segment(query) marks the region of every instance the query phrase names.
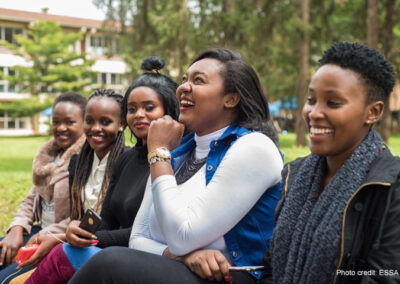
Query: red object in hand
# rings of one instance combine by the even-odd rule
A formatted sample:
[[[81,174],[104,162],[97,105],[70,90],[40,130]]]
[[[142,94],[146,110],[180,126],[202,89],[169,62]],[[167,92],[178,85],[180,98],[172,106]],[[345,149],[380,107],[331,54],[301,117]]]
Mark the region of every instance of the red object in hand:
[[[40,245],[36,243],[31,246],[27,247],[24,247],[26,246],[20,248],[16,257],[16,263],[20,265],[21,264],[30,258],[35,252],[39,246]]]

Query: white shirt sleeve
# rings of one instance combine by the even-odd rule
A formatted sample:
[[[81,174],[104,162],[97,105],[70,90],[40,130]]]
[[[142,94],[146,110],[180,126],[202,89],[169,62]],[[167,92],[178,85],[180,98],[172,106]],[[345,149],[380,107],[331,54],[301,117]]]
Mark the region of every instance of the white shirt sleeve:
[[[150,210],[153,203],[151,184],[151,180],[149,176],[142,202],[133,224],[129,243],[129,247],[135,249],[144,251],[155,254],[162,255],[163,251],[167,248],[167,245],[156,241],[151,237],[150,228],[149,223],[150,225]]]
[[[154,209],[163,234],[166,240],[171,253],[177,255],[183,255],[209,244],[220,238],[236,225],[250,210],[268,188],[279,182],[281,178],[280,174],[283,166],[283,161],[275,144],[266,136],[260,133],[251,133],[240,138],[230,147],[208,185],[198,183],[198,187],[204,187],[196,197],[189,200],[181,196],[182,190],[190,190],[190,188],[178,187],[174,176],[168,175],[161,176],[154,180],[152,186]]]

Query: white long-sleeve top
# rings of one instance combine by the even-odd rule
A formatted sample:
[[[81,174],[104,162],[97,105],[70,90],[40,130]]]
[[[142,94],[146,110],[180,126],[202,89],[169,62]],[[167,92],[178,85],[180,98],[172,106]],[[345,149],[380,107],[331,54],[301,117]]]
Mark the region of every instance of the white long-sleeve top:
[[[240,138],[229,148],[208,185],[206,183],[204,166],[186,182],[178,186],[173,175],[162,175],[155,179],[152,184],[149,177],[142,203],[133,225],[129,247],[161,255],[167,246],[172,254],[183,255],[200,248],[210,248],[219,250],[229,258],[223,236],[237,224],[250,210],[266,190],[280,181],[280,175],[283,165],[282,159],[277,148],[270,138],[260,133],[254,132]],[[215,138],[209,140],[207,146]],[[197,145],[203,144],[196,141]]]

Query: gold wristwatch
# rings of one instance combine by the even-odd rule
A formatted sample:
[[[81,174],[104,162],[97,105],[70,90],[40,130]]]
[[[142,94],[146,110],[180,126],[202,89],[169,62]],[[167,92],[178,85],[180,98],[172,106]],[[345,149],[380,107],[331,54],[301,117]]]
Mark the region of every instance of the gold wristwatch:
[[[170,152],[167,148],[163,147],[160,147],[150,152],[147,157],[148,159],[149,165],[151,165],[158,161],[170,162],[171,158],[171,156]]]

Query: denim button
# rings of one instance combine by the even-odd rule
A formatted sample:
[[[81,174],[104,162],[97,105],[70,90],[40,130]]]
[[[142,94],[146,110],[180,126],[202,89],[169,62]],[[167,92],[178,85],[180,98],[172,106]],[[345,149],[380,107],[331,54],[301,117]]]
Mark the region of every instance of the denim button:
[[[237,253],[238,252],[234,251],[233,250],[232,255],[235,259],[237,257]]]
[[[216,142],[218,141],[214,142],[214,146],[217,147],[218,146],[218,142]]]
[[[259,272],[255,271],[254,273],[255,275],[259,275]]]
[[[211,171],[213,168],[210,164],[207,168],[207,171]]]
[[[354,209],[357,211],[361,211],[363,208],[363,204],[361,202],[357,202],[356,204],[355,202]]]

